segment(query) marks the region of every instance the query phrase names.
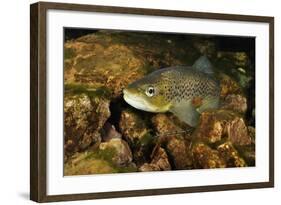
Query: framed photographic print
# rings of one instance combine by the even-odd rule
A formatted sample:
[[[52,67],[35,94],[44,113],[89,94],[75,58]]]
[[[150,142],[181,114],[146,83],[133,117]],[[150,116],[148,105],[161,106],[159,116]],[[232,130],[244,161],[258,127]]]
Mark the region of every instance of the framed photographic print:
[[[31,169],[30,195],[32,200],[42,202],[183,193],[274,187],[274,17],[147,9],[39,2],[31,5],[30,27],[31,95],[30,115],[31,119]]]

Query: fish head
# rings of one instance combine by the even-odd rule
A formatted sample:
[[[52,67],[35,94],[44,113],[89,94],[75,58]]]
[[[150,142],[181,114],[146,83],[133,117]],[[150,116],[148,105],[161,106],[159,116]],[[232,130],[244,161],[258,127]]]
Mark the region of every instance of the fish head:
[[[171,103],[165,100],[164,93],[165,92],[163,82],[162,83],[160,79],[156,79],[154,75],[149,75],[128,85],[123,91],[123,96],[125,101],[129,104],[135,108],[146,111],[151,112],[159,113],[160,112],[164,112],[168,111],[171,105]]]

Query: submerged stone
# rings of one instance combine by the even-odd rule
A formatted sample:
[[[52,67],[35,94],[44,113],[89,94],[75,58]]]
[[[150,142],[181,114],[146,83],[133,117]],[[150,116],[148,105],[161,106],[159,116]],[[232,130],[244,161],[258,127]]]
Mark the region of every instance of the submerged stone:
[[[168,138],[174,136],[180,136],[188,140],[190,139],[190,134],[192,133],[193,129],[193,128],[189,126],[185,123],[180,121],[177,117],[172,114],[168,113],[159,113],[152,117],[151,121],[154,129],[158,137],[158,141],[160,140],[165,141],[167,137]]]
[[[222,109],[226,109],[235,111],[243,114],[246,113],[247,109],[247,101],[246,97],[243,96],[238,94],[230,94],[225,97],[223,104]]]
[[[224,168],[227,166],[225,161],[221,158],[218,151],[210,148],[209,146],[203,143],[197,143],[193,146],[192,150],[194,166],[196,168],[202,168],[206,169],[215,168]]]
[[[139,171],[145,172],[146,171],[160,171],[171,170],[171,166],[169,162],[167,154],[164,149],[158,146],[156,146],[152,154],[152,159],[150,163],[144,163],[139,169]]]
[[[227,110],[216,110],[212,111],[206,111],[201,114],[199,126],[198,126],[193,134],[193,139],[197,141],[201,141],[209,144],[218,143],[222,140],[227,140],[231,141],[235,145],[247,145],[251,143],[251,138],[248,132],[248,130],[244,120],[240,115],[234,112]]]
[[[121,140],[122,136],[118,131],[117,132],[115,126],[107,122],[106,122],[101,130],[101,135],[102,141],[106,142],[111,141],[109,140],[116,138],[120,138]]]
[[[227,142],[218,146],[217,149],[219,153],[219,154],[225,161],[227,165],[227,167],[246,167],[247,165],[244,159],[240,156],[238,152],[234,147],[231,142]]]
[[[189,147],[190,149],[190,142],[185,140],[181,137],[171,137],[167,140],[166,149],[170,157],[173,164],[174,168],[179,170],[182,169],[190,169],[192,166],[192,157]]]
[[[253,65],[250,61],[249,55],[245,52],[244,51],[240,52],[239,51],[235,52],[223,52],[221,51],[217,53],[217,55],[216,66],[222,71],[226,74],[232,77],[238,83],[241,88],[248,88],[253,78],[254,72]]]
[[[226,110],[215,110],[203,112],[201,116],[199,125],[193,134],[193,148],[192,146],[193,162],[194,166],[198,168],[215,167],[243,167],[253,165],[255,160],[255,153],[250,151],[254,147],[255,147],[253,138],[254,134],[251,128],[248,128],[243,118],[238,114],[232,111]]]
[[[228,75],[223,73],[219,73],[218,76],[218,78],[220,82],[221,91],[220,95],[223,100],[227,95],[234,94],[241,94],[242,92],[242,90],[240,86],[233,78]]]
[[[190,136],[191,128],[187,126],[183,123],[181,123],[174,118],[175,117],[170,115],[164,114],[158,114],[152,118],[152,122],[158,134],[158,143],[163,145],[169,156],[172,165],[174,169],[188,169],[192,166],[192,162],[190,150],[189,151],[191,140]]]
[[[251,137],[246,126],[243,118],[235,117],[232,121],[228,122],[225,128],[226,132],[227,135],[229,139],[234,145],[239,146],[250,145],[252,141],[251,142]]]
[[[142,77],[153,70],[172,65],[190,65],[200,54],[192,45],[191,38],[179,39],[174,35],[169,39],[162,35],[152,35],[144,33],[128,33],[116,32],[100,31],[83,36],[74,40],[68,41],[64,45],[65,58],[64,62],[65,72],[65,84],[74,84],[86,85],[92,88],[96,88],[104,86],[110,90],[112,99],[118,97],[122,94],[122,89],[132,82]]]
[[[148,123],[145,119],[141,118],[143,117],[136,112],[135,112],[130,109],[126,109],[121,112],[121,115],[119,125],[120,131],[125,140],[126,140],[131,148],[133,155],[134,160],[138,165],[143,163],[146,162],[152,150],[154,139],[150,132],[152,131],[148,128]]]
[[[137,167],[132,161],[132,154],[130,149],[128,145],[124,140],[117,138],[109,140],[111,141],[101,143],[98,148],[95,148],[94,150],[77,153],[70,157],[68,161],[65,163],[64,170],[64,175],[76,175],[95,174],[116,173],[133,172],[137,172]]]
[[[104,142],[99,145],[99,149],[103,151],[104,152],[113,152],[113,156],[112,156],[111,160],[114,165],[122,167],[123,166],[129,165],[132,161],[132,153],[129,146],[126,141],[123,140],[119,138],[115,138],[108,141],[109,142]]]
[[[64,174],[65,176],[76,175],[85,175],[98,174],[117,173],[117,171],[106,161],[98,159],[94,159],[96,160],[86,161],[82,161],[75,166],[67,165],[65,165],[65,169]]]
[[[94,100],[90,98],[87,94],[81,93],[79,94],[66,94],[64,98],[64,137],[65,143],[64,147],[66,156],[70,157],[69,156],[76,152],[84,150],[91,146],[95,144],[97,145],[101,142],[101,137],[99,132],[110,115],[109,105],[109,101],[105,99]]]

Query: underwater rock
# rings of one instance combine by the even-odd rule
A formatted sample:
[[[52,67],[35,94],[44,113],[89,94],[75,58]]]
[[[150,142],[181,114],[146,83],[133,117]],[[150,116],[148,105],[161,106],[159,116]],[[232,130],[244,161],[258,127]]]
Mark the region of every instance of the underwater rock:
[[[171,166],[169,162],[167,154],[164,149],[157,145],[152,154],[152,159],[150,163],[144,163],[139,169],[139,171],[145,172],[146,171],[158,171],[171,170]]]
[[[239,167],[252,166],[255,160],[255,156],[253,148],[255,147],[253,138],[255,134],[247,127],[244,120],[240,115],[235,112],[227,110],[215,110],[213,111],[209,111],[203,112],[201,116],[199,125],[193,134],[194,144],[192,151],[194,159],[193,164],[194,162],[195,167],[207,167],[210,165],[208,160],[210,159],[216,161],[216,163],[212,162],[214,167]],[[197,163],[197,160],[202,161]]]
[[[178,118],[171,114],[167,113],[163,114],[164,113],[159,113],[154,116],[153,117],[151,121],[156,132],[159,138],[165,141],[166,136],[167,137],[174,136],[181,136],[187,139],[189,139],[193,128],[189,126],[185,123],[181,122]]]
[[[225,161],[227,165],[227,167],[246,167],[247,165],[244,159],[240,156],[238,152],[231,143],[232,142],[225,142],[217,147],[219,154]]]
[[[226,96],[224,101],[223,104],[222,109],[227,109],[235,111],[243,114],[246,113],[247,109],[247,101],[246,97],[243,96],[238,94],[231,94]]]
[[[162,35],[154,35],[142,33],[128,33],[116,32],[101,31],[83,36],[74,40],[68,41],[64,44],[64,52],[65,84],[77,84],[88,87],[92,89],[96,89],[102,86],[108,88],[111,94],[110,97],[115,98],[121,95],[122,89],[132,82],[142,77],[146,74],[156,69],[173,65],[190,65],[201,55],[191,44],[191,39],[183,39],[173,36],[169,39]]]
[[[153,144],[154,139],[152,135],[150,134],[150,130],[148,127],[147,121],[140,116],[137,112],[132,111],[132,109],[126,109],[121,112],[121,115],[119,123],[119,128],[121,133],[124,138],[128,143],[132,150],[134,160],[138,165],[144,163],[148,158],[151,152]]]
[[[65,143],[64,147],[66,156],[69,156],[75,152],[84,150],[90,146],[100,143],[101,137],[99,132],[110,115],[109,105],[109,101],[105,99],[94,100],[84,93],[78,94],[66,94],[64,98],[64,137]]]
[[[140,166],[138,170],[141,172],[157,171],[161,171],[161,169],[157,164],[153,164],[149,163],[151,164],[147,163],[144,163],[144,164]]]
[[[254,72],[252,68],[253,65],[250,63],[250,59],[247,53],[245,52],[227,52],[221,51],[217,53],[217,58],[216,65],[219,69],[224,70],[225,74],[229,75],[230,76],[234,79],[235,79],[238,84],[243,88],[248,88],[252,79],[253,79]]]
[[[168,135],[176,133],[179,135],[183,135],[183,129],[176,125],[174,123],[168,116],[167,114],[166,114],[159,113],[154,116],[153,116],[152,120],[152,124],[153,124],[155,130],[160,137],[164,135]]]
[[[202,168],[206,169],[213,168],[224,168],[226,167],[226,163],[220,156],[218,151],[210,148],[209,146],[203,143],[196,143],[192,148],[193,161],[195,169],[196,168]]]
[[[255,143],[255,138],[256,132],[254,127],[250,126],[248,126],[248,132],[251,139],[251,141],[254,145]]]
[[[95,150],[87,151],[79,153],[76,153],[70,157],[68,161],[64,165],[64,175],[83,175],[96,174],[117,173],[136,172],[137,168],[135,164],[131,162],[131,157],[124,157],[126,152],[126,146],[123,141],[116,142],[120,139],[114,139],[114,142],[111,142],[110,145],[102,145],[102,149],[96,148]],[[128,164],[123,164],[122,161],[123,161]]]
[[[248,132],[251,139],[251,144],[236,146],[237,149],[242,157],[243,157],[246,162],[248,166],[255,166],[255,128],[250,126],[248,126]]]
[[[239,84],[233,79],[228,75],[226,74],[220,73],[218,76],[218,78],[220,82],[221,91],[220,95],[223,100],[227,95],[234,94],[241,94],[242,92],[242,90]]]
[[[192,165],[192,157],[191,153],[189,149],[190,145],[190,143],[185,140],[184,139],[184,138],[178,136],[176,137],[170,137],[168,140],[166,147],[166,149],[170,157],[171,161],[173,164],[174,168],[179,170],[182,169],[190,169]]]
[[[250,60],[246,52],[231,52],[221,51],[217,53],[217,57],[221,59],[226,59],[233,63],[235,66],[240,67],[248,67],[250,62]]]
[[[228,122],[225,127],[225,131],[228,137],[228,138],[234,145],[239,146],[250,145],[251,143],[251,137],[248,132],[248,130],[246,126],[243,118],[236,117],[231,121]]]
[[[113,173],[117,172],[111,164],[105,160],[101,159],[92,158],[92,153],[90,152],[86,152],[82,153],[77,153],[71,157],[68,161],[64,166],[64,174],[65,176],[74,175],[81,175],[98,174]]]
[[[102,141],[106,142],[111,141],[109,140],[116,138],[120,138],[121,140],[122,136],[119,132],[116,131],[115,126],[110,124],[111,123],[106,122],[101,130],[101,135]]]
[[[126,139],[129,143],[133,143],[136,139],[139,139],[149,132],[148,126],[143,118],[131,109],[126,109],[122,111],[119,123],[119,127],[121,132]]]
[[[65,60],[65,64],[70,61],[65,70],[65,84],[76,84],[85,85],[91,88],[98,88],[103,86],[109,89],[112,97],[120,96],[123,88],[129,83],[143,76],[145,71],[144,69],[145,65],[140,59],[136,58],[132,52],[128,47],[119,44],[103,45],[105,40],[106,39],[98,39],[94,33],[92,39],[85,42],[87,36],[79,38],[79,39],[65,43],[65,49],[72,49],[74,54],[69,61],[69,59]]]
[[[120,167],[126,166],[132,162],[132,153],[129,146],[126,141],[123,140],[119,138],[114,138],[110,140],[111,141],[101,143],[99,146],[99,149],[105,152],[109,152],[109,154],[112,150],[113,154],[112,159],[111,159],[113,164]]]
[[[200,122],[197,128],[193,134],[193,138],[197,141],[201,141],[209,144],[218,143],[224,138],[228,139],[230,141],[235,145],[247,145],[251,143],[251,138],[249,134],[243,118],[236,113],[228,110],[214,110],[212,111],[207,111],[202,113],[200,118]]]
[[[243,158],[249,167],[250,166],[255,166],[255,144],[250,144],[252,145],[249,145],[237,147],[237,149],[239,152],[239,153]]]
[[[186,169],[190,168],[192,164],[192,160],[191,155],[189,149],[191,141],[190,134],[192,129],[184,124],[176,121],[173,116],[169,116],[166,114],[161,114],[161,113],[156,115],[152,118],[152,122],[158,134],[158,143],[164,146],[168,154],[171,161],[172,165],[175,169]]]
[[[197,128],[193,134],[195,140],[204,142],[210,144],[215,143],[221,141],[222,136],[224,131],[224,117],[221,117],[221,115],[216,115],[218,114],[214,111],[210,112],[203,112],[201,115],[199,124]]]

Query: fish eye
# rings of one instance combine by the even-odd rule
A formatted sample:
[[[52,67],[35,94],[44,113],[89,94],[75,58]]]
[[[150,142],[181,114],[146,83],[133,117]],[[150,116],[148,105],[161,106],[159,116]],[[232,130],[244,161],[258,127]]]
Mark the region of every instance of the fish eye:
[[[155,92],[155,91],[154,87],[151,86],[147,88],[145,93],[146,93],[147,96],[150,97],[154,96]]]

